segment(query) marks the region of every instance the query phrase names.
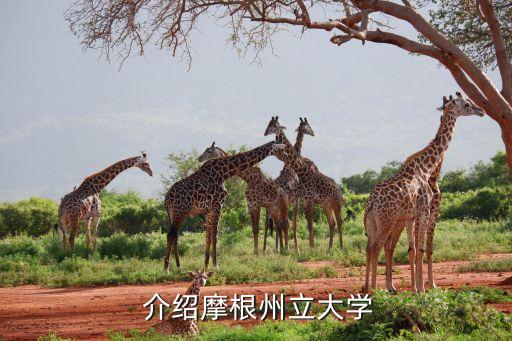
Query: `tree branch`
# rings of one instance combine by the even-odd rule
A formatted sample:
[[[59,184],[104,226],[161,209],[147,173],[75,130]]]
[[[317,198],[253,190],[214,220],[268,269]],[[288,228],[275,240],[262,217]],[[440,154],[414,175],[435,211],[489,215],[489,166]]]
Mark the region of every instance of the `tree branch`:
[[[490,80],[480,68],[472,61],[454,44],[445,37],[417,12],[412,8],[396,4],[392,2],[384,0],[351,0],[355,6],[361,10],[371,10],[381,12],[391,16],[395,18],[403,20],[409,23],[435,46],[446,54],[455,59],[457,63],[472,80],[481,90],[484,95],[491,101],[499,105],[499,109],[512,120],[512,112],[510,109],[510,104],[494,86]]]
[[[480,10],[484,21],[488,24],[492,37],[495,49],[498,67],[500,71],[502,82],[502,94],[508,101],[512,100],[512,64],[507,53],[506,47],[500,23],[499,22],[495,11],[492,4],[489,0],[477,0],[477,6]]]

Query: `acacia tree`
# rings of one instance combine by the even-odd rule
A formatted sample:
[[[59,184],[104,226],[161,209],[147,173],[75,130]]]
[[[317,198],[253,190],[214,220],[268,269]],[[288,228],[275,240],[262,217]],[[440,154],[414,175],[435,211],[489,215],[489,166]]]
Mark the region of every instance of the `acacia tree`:
[[[277,32],[295,27],[301,30],[322,30],[330,33],[325,37],[333,44],[341,45],[353,40],[392,45],[414,54],[433,58],[446,68],[463,91],[495,121],[499,124],[506,152],[509,169],[512,174],[512,64],[510,58],[512,51],[512,1],[505,0],[403,0],[399,3],[386,0],[312,0],[308,3],[304,0],[79,0],[70,6],[65,15],[72,31],[80,40],[85,49],[99,48],[108,61],[113,51],[122,62],[133,53],[142,55],[146,46],[155,43],[162,49],[169,49],[173,56],[179,56],[187,60],[189,67],[191,59],[191,34],[196,28],[201,17],[209,16],[227,26],[230,40],[239,53],[244,54],[252,49],[256,59],[266,47],[272,47],[272,38]],[[417,32],[417,37],[408,37],[392,26],[401,22],[406,23]],[[501,90],[487,77],[486,72],[497,67],[499,71]]]

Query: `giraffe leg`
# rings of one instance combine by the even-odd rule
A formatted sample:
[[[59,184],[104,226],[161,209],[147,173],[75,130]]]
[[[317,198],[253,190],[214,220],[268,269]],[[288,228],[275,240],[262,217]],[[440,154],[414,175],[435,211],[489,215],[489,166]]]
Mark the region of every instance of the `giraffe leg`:
[[[288,250],[289,244],[289,229],[288,208],[288,204],[286,200],[279,200],[277,209],[275,214],[277,219],[278,219],[284,234],[284,242],[286,250]]]
[[[279,240],[279,248],[278,252],[281,252],[281,254],[284,250],[284,242],[283,238],[285,238],[284,233],[284,227],[281,219],[275,219],[277,228],[276,231],[276,240]]]
[[[331,250],[333,242],[334,234],[334,230],[335,226],[334,217],[333,217],[331,208],[326,206],[325,208],[324,206],[324,212],[326,216],[329,227],[329,250]]]
[[[66,225],[62,223],[60,228],[62,232],[62,240],[61,242],[62,246],[63,256],[65,259],[66,255]]]
[[[428,217],[427,212],[422,212],[418,221],[419,224],[415,230],[415,235],[416,257],[416,286],[418,292],[425,292],[424,286],[423,279],[423,272],[422,265],[423,267],[424,247],[424,242],[425,234],[428,223]]]
[[[373,248],[371,255],[371,259],[372,279],[371,289],[376,289],[377,273],[378,262],[378,258],[380,251],[382,247],[382,242],[379,240]]]
[[[258,247],[259,231],[260,211],[260,207],[256,205],[250,205],[249,211],[252,225],[253,239],[253,252],[256,256],[258,253]],[[267,220],[266,218],[265,221]]]
[[[314,244],[313,225],[313,206],[309,203],[304,206],[304,212],[306,217],[309,235],[309,242],[310,248],[314,248]]]
[[[428,286],[433,289],[437,287],[434,280],[433,271],[433,263],[432,259],[433,251],[433,237],[434,229],[429,229],[427,231],[427,253],[428,275]]]
[[[298,204],[298,200],[296,200],[293,205],[293,215],[292,219],[293,219],[292,223],[293,235],[295,247],[295,251],[298,253],[300,253],[299,246],[298,248],[297,231],[297,222]],[[288,213],[287,216],[288,218]]]
[[[75,255],[74,254],[74,243],[77,230],[78,226],[78,221],[72,221],[70,225],[70,233],[69,240],[71,256]]]
[[[216,272],[218,270],[217,257],[217,248],[218,228],[218,222],[219,218],[217,218],[217,222],[214,226],[213,239],[212,250],[213,268]]]
[[[212,254],[213,266],[214,270],[218,270],[216,255],[217,231],[220,214],[220,207],[211,210],[205,214],[205,227],[207,236],[205,244],[205,270],[208,269],[209,263],[210,247],[212,250]]]
[[[372,255],[376,246],[377,225],[372,212],[371,211],[367,214],[367,218],[364,223],[365,225],[365,229],[367,237],[366,256],[366,266],[365,281],[364,292],[369,294],[370,286],[370,274],[372,270],[372,266],[371,261]]]
[[[393,256],[395,248],[400,236],[403,229],[403,222],[398,222],[393,229],[384,246],[386,258],[386,289],[391,292],[397,292],[393,284],[392,274],[393,268]]]
[[[373,211],[370,211],[367,215],[365,222],[365,229],[367,236],[367,267],[365,291],[368,292],[369,279],[371,271],[371,288],[375,290],[376,286],[377,274],[378,258],[380,251],[384,245],[385,241],[389,238],[390,228],[387,226],[393,226],[389,222],[383,223],[375,218]]]
[[[280,252],[279,243],[279,226],[276,225],[278,224],[274,224],[275,226],[275,248],[276,252]]]
[[[212,243],[212,239],[211,234],[210,227],[205,225],[205,231],[206,235],[205,242],[205,254],[204,267],[204,271],[207,271],[209,267],[210,251]]]
[[[370,250],[369,245],[367,245],[366,252],[366,262],[365,281],[365,285],[363,290],[365,294],[370,294],[369,289],[369,280],[370,276],[369,276],[371,269],[371,261]]]
[[[343,221],[341,215],[341,203],[337,203],[335,206],[334,211],[334,215],[336,219],[336,223],[338,230],[339,237],[340,249],[343,249]]]
[[[411,278],[411,285],[412,289],[416,294],[417,292],[416,286],[415,269],[415,265],[416,251],[414,239],[414,220],[411,220],[406,222],[406,229],[408,244],[408,257],[410,266]]]
[[[94,218],[93,216],[92,226],[93,224],[93,234],[92,238],[93,250],[94,254],[97,250],[97,231],[99,223],[100,218],[99,216],[95,216]]]
[[[264,233],[263,248],[263,252],[265,255],[266,251],[267,241],[267,236],[268,232],[269,222],[268,217],[266,217],[265,222]]]
[[[284,215],[281,219],[283,227],[284,235],[285,239],[284,239],[286,251],[287,250],[289,249],[289,225],[288,216],[286,215]]]
[[[85,222],[85,234],[86,238],[85,243],[85,256],[88,260],[89,258],[89,254],[90,236],[90,227],[92,218],[87,218]]]
[[[428,271],[428,286],[433,289],[437,287],[436,286],[434,281],[433,270],[433,263],[432,259],[433,249],[433,243],[434,233],[436,225],[436,221],[439,214],[440,206],[441,194],[438,186],[437,181],[433,187],[433,197],[430,211],[429,224],[427,230],[427,244],[426,244]]]

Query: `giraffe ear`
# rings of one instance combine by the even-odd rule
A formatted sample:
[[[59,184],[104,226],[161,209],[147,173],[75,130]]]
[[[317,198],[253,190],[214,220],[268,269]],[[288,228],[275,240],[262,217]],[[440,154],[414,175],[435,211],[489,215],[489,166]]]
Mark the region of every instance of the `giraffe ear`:
[[[299,117],[300,122],[303,123],[303,118],[301,117]]]
[[[308,122],[308,121],[306,117],[304,117],[304,120],[307,124]]]
[[[446,96],[443,96],[443,102],[442,106],[441,106],[437,108],[435,108],[439,111],[443,111],[445,107],[445,106],[448,102],[448,98],[447,100]]]

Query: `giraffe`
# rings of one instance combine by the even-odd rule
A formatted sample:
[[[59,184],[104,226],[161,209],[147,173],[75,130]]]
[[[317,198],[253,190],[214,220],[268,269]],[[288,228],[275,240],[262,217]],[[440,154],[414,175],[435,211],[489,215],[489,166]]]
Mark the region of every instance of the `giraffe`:
[[[295,248],[296,252],[300,252],[299,249],[297,239],[297,225],[298,203],[298,199],[296,195],[296,191],[299,185],[299,180],[294,170],[290,166],[285,163],[285,164],[278,177],[274,180],[276,184],[284,190],[287,196],[288,202],[292,203],[292,226]],[[301,154],[302,144],[304,136],[309,135],[314,136],[314,132],[307,120],[307,118],[299,118],[300,122],[299,126],[296,130],[297,134],[296,140],[293,146],[294,151],[299,155]],[[265,232],[264,246],[266,243],[266,229]],[[310,163],[317,169],[313,162]]]
[[[409,247],[408,256],[410,265],[412,287],[415,292],[424,292],[423,275],[424,239],[427,232],[427,244],[430,249],[428,257],[429,263],[429,284],[434,286],[431,261],[433,231],[439,208],[440,193],[437,185],[441,164],[454,132],[455,124],[458,117],[475,115],[484,116],[483,110],[475,105],[469,100],[463,99],[461,94],[457,91],[457,97],[443,98],[443,104],[438,110],[442,111],[441,121],[437,132],[433,140],[423,149],[407,158],[399,172],[389,179],[377,185],[370,195],[365,208],[364,224],[367,237],[365,292],[369,291],[370,271],[372,276],[371,289],[376,288],[377,259],[383,245],[386,253],[386,289],[394,291],[392,280],[392,259],[394,248],[405,225]]]
[[[285,127],[280,125],[277,116],[271,119],[265,131],[265,135],[275,134],[277,141],[283,143],[287,146],[286,151],[286,155],[283,156],[279,153],[278,157],[292,167],[299,179],[299,183],[296,190],[296,197],[300,199],[303,205],[308,225],[309,239],[309,244],[312,249],[314,247],[313,228],[313,208],[317,203],[321,205],[327,218],[330,230],[329,245],[330,250],[333,243],[335,224],[337,225],[338,229],[340,248],[343,246],[341,208],[343,204],[343,198],[341,190],[333,179],[326,176],[319,171],[311,160],[301,157],[290,144],[284,133]],[[287,150],[292,147],[292,151]]]
[[[96,252],[97,246],[97,230],[101,214],[101,201],[98,193],[92,196],[92,202],[89,209],[87,213],[82,216],[80,222],[84,221],[85,229],[86,231],[90,231],[90,227],[92,224],[93,228],[92,238],[93,246],[93,252]],[[53,234],[54,238],[58,233],[59,228],[59,224],[57,222],[54,226]],[[73,191],[76,191],[76,186],[74,186]]]
[[[252,224],[253,236],[254,254],[258,255],[259,224],[261,208],[265,208],[267,217],[273,220],[276,224],[276,249],[278,252],[283,250],[283,233],[284,235],[286,248],[288,248],[288,203],[286,193],[273,181],[265,176],[259,167],[253,166],[241,172],[237,175],[246,182],[247,186],[245,193],[248,209]],[[226,152],[220,148],[215,146],[215,141],[211,146],[206,149],[199,158],[201,162],[216,158],[229,156]],[[265,254],[266,248],[266,239],[264,239],[263,251]],[[265,238],[266,234],[267,226],[265,226]]]
[[[178,230],[186,217],[204,214],[205,218],[205,269],[208,269],[211,248],[214,269],[217,269],[217,231],[220,212],[227,193],[224,187],[224,181],[236,175],[253,166],[274,153],[284,149],[282,144],[272,141],[249,151],[226,157],[214,159],[207,161],[193,174],[173,184],[167,193],[164,202],[169,218],[170,224],[167,236],[167,245],[164,258],[164,271],[168,271],[171,246],[174,250],[176,265],[180,269],[178,246]]]
[[[293,212],[293,219],[292,226],[295,249],[296,252],[300,252],[299,249],[297,239],[297,209],[298,207],[296,195],[296,189],[298,185],[299,180],[294,170],[290,166],[285,163],[279,175],[274,179],[274,183],[282,190],[283,190],[287,198],[287,202],[292,204]],[[264,239],[264,245],[266,245],[266,238],[268,226],[266,222],[265,228]]]
[[[65,257],[66,253],[66,237],[67,229],[70,228],[69,242],[72,256],[74,253],[74,241],[79,222],[86,219],[86,257],[89,257],[90,229],[90,219],[86,217],[91,214],[91,208],[99,203],[95,198],[99,199],[98,195],[116,176],[125,170],[132,167],[138,167],[152,177],[153,174],[145,152],[140,156],[133,157],[119,161],[101,171],[86,177],[79,187],[63,197],[59,207],[57,228],[61,230],[62,234],[62,249]],[[93,241],[95,244],[95,237]]]
[[[172,318],[172,312],[166,316],[165,320],[157,323],[152,327],[155,332],[164,335],[195,335],[199,333],[195,320],[192,319]],[[213,272],[201,272],[198,270],[195,272],[188,272],[189,276],[193,279],[191,284],[187,289],[184,295],[192,295],[197,296],[197,302],[199,302],[199,296],[201,288],[205,286],[208,279],[212,276]]]

